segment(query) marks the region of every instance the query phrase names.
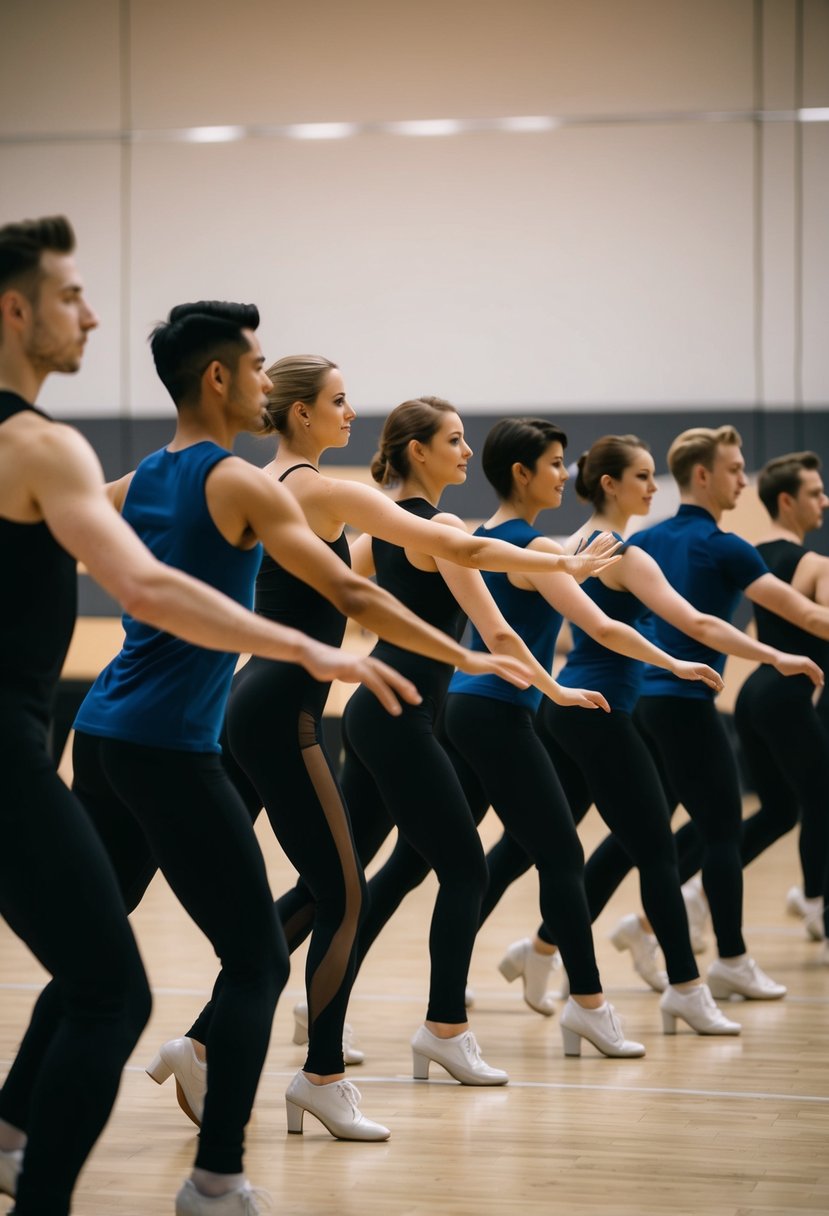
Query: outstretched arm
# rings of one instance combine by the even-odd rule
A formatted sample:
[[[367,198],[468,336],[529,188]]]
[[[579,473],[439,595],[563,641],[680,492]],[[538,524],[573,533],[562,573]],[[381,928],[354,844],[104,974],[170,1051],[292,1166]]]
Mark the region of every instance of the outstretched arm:
[[[609,713],[609,705],[601,693],[563,688],[535,658],[520,635],[509,625],[489,591],[480,572],[461,568],[453,563],[437,559],[437,567],[452,593],[478,631],[483,641],[492,653],[510,656],[521,661],[530,673],[530,683],[542,693],[559,705],[578,705],[590,709],[602,708]]]
[[[787,620],[802,629],[824,639],[829,639],[829,609],[822,603],[815,603],[772,574],[768,573],[760,576],[745,589],[745,594],[753,603],[757,603]]]
[[[228,460],[223,475],[224,490],[235,483],[234,501],[244,501],[245,515],[251,532],[261,540],[267,550],[281,566],[310,585],[358,624],[400,647],[464,669],[489,670],[522,687],[527,685],[527,674],[522,665],[509,658],[476,656],[442,632],[422,620],[386,591],[349,568],[309,527],[299,505],[291,492],[268,476],[238,460],[232,467]],[[408,512],[400,511],[408,519]]]
[[[762,643],[718,617],[700,612],[672,587],[653,558],[641,548],[629,547],[614,572],[614,578],[655,613],[678,629],[713,649],[775,667],[783,675],[807,674],[815,685],[823,685],[823,676],[819,666],[806,656],[787,654]]]
[[[716,671],[706,664],[692,663],[677,659],[653,644],[630,626],[607,616],[573,580],[557,575],[529,576],[529,580],[554,607],[600,644],[613,651],[666,669],[679,678],[702,681],[718,692],[723,688],[723,681]]]
[[[346,480],[323,478],[314,483],[316,499],[325,494],[325,507],[332,517],[341,519],[359,530],[401,546],[469,568],[498,572],[521,571],[559,571],[581,576],[597,573],[614,562],[618,543],[612,539],[592,548],[587,554],[568,555],[554,549],[524,549],[497,539],[472,536],[467,530],[412,515],[377,490]]]
[[[86,442],[70,428],[51,426],[39,436],[37,447],[27,462],[28,486],[32,504],[38,509],[59,544],[84,563],[91,576],[134,617],[197,645],[222,651],[233,650],[300,663],[318,678],[365,681],[388,710],[399,712],[398,696],[415,704],[420,698],[411,682],[372,660],[363,660],[326,646],[305,635],[255,615],[211,587],[156,560],[113,507],[104,490],[100,466]]]

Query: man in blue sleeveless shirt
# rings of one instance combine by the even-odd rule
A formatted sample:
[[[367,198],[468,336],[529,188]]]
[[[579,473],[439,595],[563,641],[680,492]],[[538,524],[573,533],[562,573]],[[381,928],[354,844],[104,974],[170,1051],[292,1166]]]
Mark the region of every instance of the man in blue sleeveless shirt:
[[[80,368],[87,336],[99,321],[87,302],[74,257],[74,233],[63,216],[0,227],[0,547],[7,584],[0,602],[0,834],[0,913],[54,978],[39,999],[32,1022],[0,1093],[0,1190],[16,1196],[18,1216],[61,1216],[69,1211],[75,1180],[110,1114],[124,1065],[150,1013],[149,991],[112,868],[84,811],[56,775],[46,739],[53,697],[76,613],[75,559],[137,619],[218,652],[231,648],[302,662],[320,678],[366,679],[393,709],[397,694],[412,699],[410,683],[255,615],[222,594],[154,558],[108,501],[98,460],[85,440],[70,427],[56,423],[32,405],[50,371],[74,373]]]
[[[784,997],[786,988],[768,978],[748,954],[741,931],[743,890],[740,845],[742,806],[736,762],[712,695],[706,689],[682,683],[660,669],[648,668],[636,718],[670,778],[672,794],[685,806],[702,838],[702,874],[717,939],[718,957],[709,969],[708,980],[713,996],[723,998],[735,993],[754,1000]],[[742,595],[809,631],[829,638],[829,611],[818,607],[770,573],[764,561],[749,543],[718,528],[723,512],[734,508],[747,483],[739,433],[731,426],[716,429],[696,428],[679,434],[668,452],[668,465],[680,489],[681,504],[676,516],[634,535],[629,543],[642,547],[654,557],[673,586],[699,610],[730,620]],[[660,618],[653,618],[652,625],[657,644],[683,658],[708,662],[721,672],[726,657],[701,645]]]
[[[287,947],[273,908],[262,859],[249,816],[222,763],[218,739],[237,655],[210,651],[184,643],[125,618],[125,646],[97,679],[75,719],[74,788],[88,811],[114,864],[129,911],[137,905],[157,867],[214,947],[222,962],[206,1044],[208,1075],[189,1038],[174,1045],[182,1050],[151,1073],[159,1081],[174,1072],[183,1090],[200,1070],[209,1087],[193,1086],[184,1101],[201,1127],[195,1169],[176,1197],[176,1216],[226,1216],[258,1210],[242,1169],[243,1138],[267,1048],[275,1004],[289,973]],[[463,661],[466,652],[456,642],[419,619],[384,590],[355,573],[309,527],[292,493],[262,470],[230,454],[237,434],[263,430],[269,382],[256,332],[260,316],[254,305],[199,301],[176,307],[151,336],[156,367],[177,408],[176,433],[168,446],[144,459],[135,471],[111,487],[112,499],[156,556],[210,582],[241,603],[251,604],[262,550],[368,628],[451,662]]]

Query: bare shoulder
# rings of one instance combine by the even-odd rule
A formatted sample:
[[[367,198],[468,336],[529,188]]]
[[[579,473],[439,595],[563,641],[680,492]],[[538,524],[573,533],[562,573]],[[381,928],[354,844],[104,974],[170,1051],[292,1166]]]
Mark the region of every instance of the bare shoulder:
[[[455,527],[466,532],[470,531],[462,518],[453,513],[447,512],[440,512],[432,517],[432,521]]]
[[[27,467],[37,467],[61,460],[98,461],[87,440],[72,426],[44,418],[36,413],[22,413],[8,420],[0,430],[0,446],[4,452],[8,450]]]
[[[220,505],[244,511],[250,503],[260,502],[272,503],[289,499],[289,494],[279,482],[263,470],[240,457],[230,455],[213,466],[208,476],[205,489],[208,501],[213,508]]]
[[[71,426],[45,419],[38,415],[26,413],[10,418],[0,429],[0,515],[23,522],[33,522],[43,518],[42,506],[45,498],[53,499],[61,493],[101,488],[104,482],[99,461],[89,443]]]
[[[274,519],[293,518],[300,511],[290,491],[264,470],[239,457],[231,455],[217,463],[210,472],[206,483],[205,492],[211,514],[221,531],[227,529],[235,535],[239,523],[255,520],[260,524],[267,518]]]
[[[826,579],[829,574],[829,557],[809,550],[803,556],[798,563],[792,582],[793,588],[812,599],[818,582]]]
[[[539,536],[530,541],[526,547],[535,550],[557,554],[563,554],[568,551],[561,544],[549,537],[545,536]]]

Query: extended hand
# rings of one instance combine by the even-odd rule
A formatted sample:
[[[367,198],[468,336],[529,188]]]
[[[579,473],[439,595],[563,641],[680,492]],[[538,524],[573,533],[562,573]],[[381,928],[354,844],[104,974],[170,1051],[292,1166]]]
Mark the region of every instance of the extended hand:
[[[348,683],[361,683],[373,693],[388,712],[396,716],[402,712],[398,697],[411,704],[419,704],[422,699],[414,684],[398,672],[381,661],[370,657],[362,657],[317,642],[310,648],[303,665],[316,680],[329,682],[335,679]]]
[[[610,532],[602,532],[597,535],[589,545],[578,549],[575,555],[566,556],[563,568],[579,581],[596,575],[619,560],[622,555],[617,552],[621,544]]]
[[[578,707],[590,709],[601,709],[607,712],[611,712],[609,704],[603,695],[598,691],[564,687],[557,684],[557,694],[550,697],[557,704],[564,707]]]
[[[682,679],[702,681],[716,692],[722,691],[724,685],[721,676],[712,668],[705,664],[686,661],[677,661],[673,669],[673,674]]]
[[[808,676],[816,687],[821,688],[824,683],[823,673],[819,666],[812,660],[805,656],[781,652],[778,659],[774,664],[775,668],[780,674],[787,676],[803,674]]]
[[[458,663],[459,669],[473,675],[494,674],[523,690],[531,684],[531,675],[527,668],[519,659],[509,656],[467,650],[464,660]]]

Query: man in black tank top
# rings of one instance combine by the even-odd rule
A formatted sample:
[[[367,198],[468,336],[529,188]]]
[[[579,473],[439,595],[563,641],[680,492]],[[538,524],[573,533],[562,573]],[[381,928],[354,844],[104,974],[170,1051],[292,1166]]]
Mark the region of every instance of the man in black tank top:
[[[742,860],[745,865],[801,821],[800,852],[805,886],[790,890],[786,904],[790,911],[805,918],[809,936],[822,943],[820,961],[829,965],[829,809],[829,732],[813,701],[813,688],[800,677],[788,680],[762,667],[748,677],[739,694],[735,709],[735,723],[761,808],[743,822]],[[766,539],[756,546],[772,572],[818,605],[829,605],[829,558],[804,549],[806,534],[821,527],[829,498],[825,495],[819,456],[812,452],[796,452],[777,457],[766,464],[758,477],[758,493],[772,520]],[[770,645],[807,654],[826,671],[829,666],[829,644],[755,605],[758,638]]]
[[[75,621],[75,559],[133,616],[195,644],[220,651],[234,650],[302,663],[317,679],[365,679],[389,708],[417,695],[409,683],[369,661],[354,658],[250,612],[217,591],[156,560],[117,513],[106,494],[99,462],[87,443],[73,428],[56,423],[32,405],[49,373],[79,371],[87,335],[99,322],[87,302],[74,258],[74,233],[63,216],[0,227],[0,550],[5,582],[0,614],[0,914],[53,977],[37,1002],[30,1026],[0,1093],[0,1191],[16,1196],[16,1216],[62,1216],[69,1211],[75,1181],[112,1109],[123,1067],[150,1014],[150,994],[115,875],[87,815],[56,774],[46,740],[52,699]],[[310,531],[296,513],[289,518],[297,563]],[[246,1185],[238,1191],[240,1212],[257,1213],[256,1199]],[[191,1211],[210,1212],[214,1199]]]

